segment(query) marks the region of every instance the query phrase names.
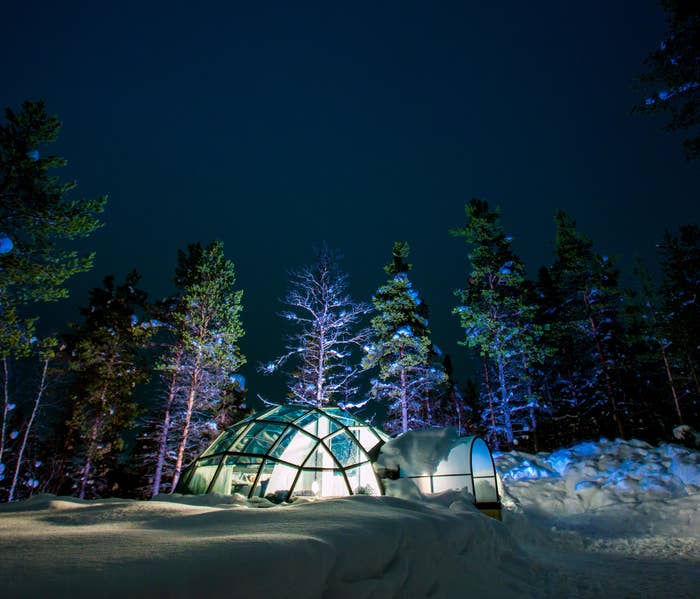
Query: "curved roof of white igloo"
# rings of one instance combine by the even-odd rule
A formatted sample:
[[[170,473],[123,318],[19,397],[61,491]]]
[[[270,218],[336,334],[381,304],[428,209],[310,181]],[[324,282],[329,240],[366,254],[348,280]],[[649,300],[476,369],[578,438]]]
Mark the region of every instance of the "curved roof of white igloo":
[[[252,415],[223,432],[189,467],[178,487],[178,492],[201,494],[214,492],[226,494],[239,493],[248,497],[265,497],[277,501],[287,499],[294,495],[337,496],[356,494],[381,494],[381,486],[371,464],[371,458],[380,446],[390,438],[383,432],[337,407],[318,407],[298,405],[281,405]]]

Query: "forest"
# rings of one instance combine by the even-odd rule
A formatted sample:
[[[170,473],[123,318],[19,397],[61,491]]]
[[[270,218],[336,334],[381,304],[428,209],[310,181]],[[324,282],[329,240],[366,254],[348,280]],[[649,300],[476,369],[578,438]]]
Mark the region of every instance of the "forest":
[[[453,281],[455,322],[473,368],[459,370],[432,339],[427,301],[411,281],[410,243],[398,239],[376,263],[385,265],[386,280],[369,299],[352,298],[339,251],[321,243],[313,263],[291,272],[281,314],[293,332],[282,356],[243,356],[239,343],[245,332],[245,291],[237,286],[237,272],[221,241],[194,241],[172,258],[176,294],[153,300],[136,270],[119,279],[111,274],[85,298],[73,298],[81,307],[81,320],[49,335],[39,334],[38,307],[67,298],[67,281],[92,268],[94,256],[69,249],[71,241],[91,236],[100,226],[107,198],[72,200],[75,183],[62,181],[56,172],[66,161],[43,152],[59,133],[60,121],[40,102],[25,102],[19,110],[7,109],[0,131],[0,340],[2,395],[0,426],[0,501],[13,501],[44,492],[88,498],[115,496],[144,498],[174,491],[184,467],[222,431],[252,410],[241,368],[247,361],[266,374],[287,377],[287,401],[319,406],[338,405],[353,412],[370,402],[383,406],[384,420],[377,423],[393,436],[414,429],[453,426],[463,435],[481,434],[495,450],[546,451],[587,438],[634,438],[657,442],[697,426],[700,412],[700,227],[692,223],[659,234],[656,265],[636,264],[632,289],[621,286],[616,260],[597,249],[568,212],[557,212],[553,259],[531,281],[501,222],[500,211],[481,198],[465,205],[465,221],[446,233],[465,240],[464,255],[453,257],[470,264],[463,280]]]

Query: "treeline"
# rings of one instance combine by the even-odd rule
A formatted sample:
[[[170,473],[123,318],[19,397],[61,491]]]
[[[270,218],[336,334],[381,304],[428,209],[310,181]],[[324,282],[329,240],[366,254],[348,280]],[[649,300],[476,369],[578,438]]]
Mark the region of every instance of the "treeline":
[[[637,266],[638,290],[621,289],[613,258],[598,254],[567,213],[557,213],[554,260],[530,281],[497,212],[481,199],[466,205],[466,225],[450,232],[466,241],[468,272],[455,297],[455,324],[473,355],[475,376],[458,384],[451,360],[433,343],[427,305],[410,280],[409,244],[396,241],[385,269],[386,279],[367,303],[354,300],[348,293],[348,275],[341,269],[339,253],[321,245],[314,263],[291,273],[283,316],[292,330],[284,354],[257,366],[265,374],[284,372],[288,379],[288,401],[360,409],[369,402],[385,407],[384,428],[394,435],[411,429],[451,425],[464,434],[482,434],[497,448],[549,449],[578,439],[603,435],[668,440],[675,425],[698,423],[700,228],[690,224],[659,243],[659,283],[641,265]],[[247,359],[241,352],[243,291],[236,287],[236,273],[220,242],[191,244],[176,257],[173,296],[152,302],[133,271],[120,283],[111,276],[89,294],[79,323],[48,337],[37,335],[37,305],[67,297],[66,280],[92,267],[93,255],[81,256],[62,247],[64,241],[91,235],[98,227],[106,200],[68,200],[73,184],[63,184],[48,171],[64,163],[60,158],[40,155],[40,149],[56,138],[60,123],[39,103],[27,102],[18,113],[8,110],[0,132],[0,347],[3,405],[0,426],[0,500],[15,500],[43,491],[91,498],[112,495],[147,497],[174,490],[185,465],[221,432],[247,413],[245,380],[238,372]]]

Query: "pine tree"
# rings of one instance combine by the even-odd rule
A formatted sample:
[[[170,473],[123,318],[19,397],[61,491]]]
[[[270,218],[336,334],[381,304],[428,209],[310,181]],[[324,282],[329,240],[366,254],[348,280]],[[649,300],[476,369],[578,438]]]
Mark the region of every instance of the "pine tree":
[[[366,348],[367,353],[364,362],[366,368],[378,367],[378,377],[372,381],[371,395],[374,399],[388,402],[389,408],[385,428],[392,433],[401,433],[433,425],[429,401],[431,393],[435,393],[446,378],[441,366],[434,361],[435,355],[428,326],[428,308],[412,285],[408,277],[411,266],[406,260],[409,254],[409,245],[405,242],[396,242],[393,247],[392,261],[383,268],[390,278],[372,297],[376,315],[371,319],[372,341]]]
[[[5,109],[6,122],[0,126],[0,349],[3,402],[0,423],[0,480],[6,467],[6,437],[12,410],[19,400],[11,387],[10,378],[14,360],[32,355],[33,348],[41,345],[35,337],[36,316],[30,310],[31,304],[58,300],[67,296],[65,281],[75,274],[88,270],[92,265],[93,255],[82,256],[61,246],[63,242],[90,235],[100,224],[96,216],[103,210],[106,199],[90,200],[68,200],[67,196],[76,183],[62,183],[49,171],[66,164],[63,159],[53,156],[40,156],[40,149],[57,139],[60,124],[55,116],[47,115],[43,102],[25,102],[20,112]]]
[[[443,427],[453,426],[461,437],[469,433],[473,416],[473,401],[476,391],[471,380],[467,386],[466,391],[467,399],[461,390],[455,378],[451,357],[447,354],[442,361],[443,371],[445,375],[445,380],[438,390],[438,397],[432,412],[433,421],[437,425]]]
[[[694,420],[700,412],[700,345],[698,341],[700,335],[700,226],[693,224],[680,227],[677,236],[666,231],[663,242],[657,245],[661,260],[662,279],[660,287],[660,310],[662,314],[660,320],[662,336],[667,344],[668,357],[676,371],[682,374],[679,381],[679,402],[684,403]]]
[[[669,416],[678,424],[684,423],[680,400],[681,392],[679,377],[680,370],[669,350],[670,342],[665,336],[666,328],[666,320],[659,291],[650,272],[641,261],[637,260],[635,267],[635,274],[641,285],[641,293],[629,292],[624,311],[626,343],[630,347],[629,354],[633,356],[634,368],[627,368],[636,375],[639,393],[644,399],[643,403],[650,405],[656,414],[663,415],[663,420],[669,420]],[[668,397],[668,401],[656,406],[659,397]]]
[[[361,348],[367,339],[368,330],[360,327],[360,321],[370,310],[370,306],[353,300],[347,292],[348,284],[348,275],[340,270],[339,264],[340,256],[324,244],[318,252],[315,264],[291,273],[290,289],[283,302],[290,308],[280,314],[298,330],[290,337],[286,353],[261,368],[267,374],[275,372],[291,361],[295,366],[291,374],[289,396],[292,401],[317,407],[348,403],[357,393],[356,380],[361,371],[359,364],[353,362],[353,349]]]
[[[487,201],[474,199],[466,206],[467,224],[464,228],[452,230],[452,234],[463,238],[471,247],[468,257],[471,265],[467,287],[456,292],[462,303],[453,311],[458,315],[466,336],[464,345],[478,350],[484,360],[485,386],[488,401],[482,417],[495,443],[502,439],[509,447],[519,439],[535,432],[537,426],[537,412],[540,400],[533,390],[529,378],[529,372],[534,363],[541,362],[545,354],[540,343],[542,331],[534,321],[536,307],[528,301],[524,265],[511,248],[511,238],[506,236],[502,228],[499,210],[490,211]]]
[[[691,136],[684,141],[684,149],[688,159],[700,159],[700,6],[696,0],[658,0],[666,13],[669,30],[657,49],[649,55],[646,61],[649,69],[641,78],[642,82],[651,94],[636,109],[643,113],[670,112],[670,119],[664,129],[671,131],[686,130]]]
[[[80,464],[76,480],[76,490],[80,498],[102,494],[106,490],[109,470],[115,466],[118,454],[124,447],[124,432],[133,427],[139,410],[133,398],[134,388],[148,379],[148,372],[143,357],[143,351],[153,332],[152,327],[142,325],[138,319],[147,307],[146,293],[136,287],[141,277],[133,270],[121,285],[115,286],[113,276],[104,278],[103,287],[92,289],[88,307],[80,310],[85,320],[66,340],[70,351],[70,367],[75,373],[70,424],[75,443],[74,453]]]
[[[612,420],[615,431],[621,437],[625,436],[620,375],[622,368],[622,331],[619,313],[621,298],[618,288],[618,272],[612,259],[594,252],[591,240],[577,230],[574,218],[560,210],[556,216],[557,231],[554,262],[551,268],[540,272],[539,288],[542,298],[542,311],[550,331],[546,339],[557,350],[549,368],[552,391],[559,399],[559,417],[573,416],[577,422],[578,435],[584,432],[581,419],[584,415],[598,433],[608,419]]]
[[[161,368],[168,386],[168,401],[161,431],[161,445],[159,451],[159,464],[164,458],[163,453],[172,430],[178,440],[173,469],[172,492],[178,483],[186,457],[192,458],[200,447],[201,439],[192,434],[208,426],[224,391],[230,384],[234,373],[247,361],[238,344],[244,332],[240,317],[243,291],[234,289],[236,278],[234,264],[224,257],[223,242],[215,241],[205,248],[199,243],[189,245],[187,253],[179,251],[175,282],[180,291],[176,308],[172,315],[173,341],[172,347]],[[156,480],[153,485],[154,493],[160,488],[160,481]],[[169,423],[168,416],[173,417],[173,409],[175,425]],[[181,403],[176,403],[180,395],[179,389],[183,390]]]

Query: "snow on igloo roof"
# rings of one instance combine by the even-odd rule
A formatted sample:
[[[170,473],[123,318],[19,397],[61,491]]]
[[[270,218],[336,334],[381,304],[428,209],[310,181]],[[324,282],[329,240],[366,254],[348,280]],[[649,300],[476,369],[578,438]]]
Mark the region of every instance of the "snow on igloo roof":
[[[226,494],[240,493],[249,497],[264,497],[277,501],[287,499],[293,495],[338,496],[361,493],[380,494],[381,488],[372,467],[369,453],[378,445],[390,439],[384,433],[337,407],[318,407],[293,405],[283,405],[252,415],[222,433],[189,468],[177,491],[197,494],[214,492]]]

